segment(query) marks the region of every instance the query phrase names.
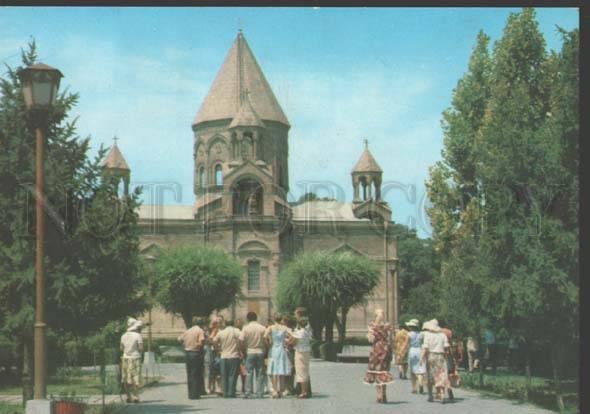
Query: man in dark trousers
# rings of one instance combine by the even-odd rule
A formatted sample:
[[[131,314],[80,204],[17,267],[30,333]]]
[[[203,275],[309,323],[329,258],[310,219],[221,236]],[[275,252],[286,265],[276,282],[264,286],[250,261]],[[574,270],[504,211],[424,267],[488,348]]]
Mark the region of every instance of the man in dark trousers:
[[[223,397],[228,398],[236,398],[236,384],[239,373],[240,361],[240,343],[239,339],[241,331],[233,326],[233,321],[229,320],[225,322],[225,327],[219,331],[213,339],[214,343],[219,344],[221,351],[220,357],[221,357],[220,363],[221,375],[222,379]]]
[[[189,399],[199,399],[204,389],[204,374],[203,370],[204,362],[204,350],[205,334],[203,330],[200,326],[203,322],[202,318],[194,317],[192,323],[193,326],[178,337],[178,340],[183,343],[185,354],[185,358],[187,374],[188,396]]]

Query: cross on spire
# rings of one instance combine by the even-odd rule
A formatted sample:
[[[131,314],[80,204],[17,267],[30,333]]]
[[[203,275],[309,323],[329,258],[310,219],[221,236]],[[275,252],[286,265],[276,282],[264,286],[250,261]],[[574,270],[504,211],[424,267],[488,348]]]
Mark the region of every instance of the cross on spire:
[[[364,141],[365,149],[369,150],[368,149],[368,143],[369,143],[368,139],[365,138],[363,141]]]
[[[113,137],[114,145],[117,145],[117,140],[118,142],[119,138],[115,136]]]

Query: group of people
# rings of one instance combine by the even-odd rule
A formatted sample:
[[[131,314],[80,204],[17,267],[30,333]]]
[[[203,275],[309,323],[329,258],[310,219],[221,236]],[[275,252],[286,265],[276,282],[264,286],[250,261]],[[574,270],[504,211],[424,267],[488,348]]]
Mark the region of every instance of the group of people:
[[[278,314],[265,326],[259,323],[256,312],[248,312],[246,325],[242,326],[241,320],[226,320],[221,316],[214,317],[208,326],[202,318],[194,318],[191,327],[177,338],[184,346],[189,399],[198,399],[204,394],[217,394],[226,398],[235,398],[238,376],[242,381],[243,398],[261,397],[268,392],[272,398],[280,398],[290,394],[302,398],[309,398],[311,394],[309,367],[311,348],[312,331],[304,308],[297,308],[294,317]],[[392,383],[391,363],[395,355],[395,364],[399,366],[400,379],[411,379],[412,393],[423,394],[426,387],[429,402],[439,400],[443,403],[454,399],[453,389],[459,382],[457,367],[463,362],[463,349],[461,341],[453,340],[453,333],[449,328],[435,319],[423,323],[421,328],[418,319],[411,319],[401,328],[394,331],[392,325],[385,321],[383,310],[379,309],[375,312],[375,319],[369,324],[367,337],[372,346],[364,382],[376,386],[378,403],[387,403],[386,386]],[[121,338],[122,359],[121,364],[122,381],[125,386],[128,402],[139,402],[138,390],[141,373],[141,356],[143,352],[143,343],[140,331],[142,322],[130,317],[127,331]]]
[[[412,386],[412,393],[418,393],[423,394],[426,387],[429,403],[439,399],[443,404],[454,398],[452,387],[458,385],[459,379],[457,367],[463,361],[463,351],[460,341],[453,341],[452,331],[447,327],[441,327],[438,320],[434,319],[423,323],[421,329],[417,319],[413,319],[405,323],[404,327],[393,331],[393,326],[385,321],[384,312],[378,308],[375,314],[375,319],[369,324],[367,337],[372,346],[369,358],[368,369],[364,379],[364,383],[375,385],[377,390],[377,402],[382,403],[387,402],[386,385],[393,383],[393,377],[390,372],[392,359],[395,355],[395,363],[399,368],[401,379],[407,379],[408,373],[410,377]]]
[[[309,364],[311,352],[310,342],[312,334],[304,308],[298,308],[294,317],[278,314],[265,326],[257,321],[258,317],[255,312],[247,312],[247,324],[243,327],[240,320],[227,320],[221,316],[214,317],[208,326],[203,318],[194,318],[192,327],[179,336],[178,340],[182,343],[186,354],[186,361],[188,392],[189,399],[198,399],[204,394],[215,394],[228,398],[235,398],[238,378],[241,377],[243,398],[262,398],[265,393],[270,393],[272,398],[279,398],[292,394],[297,394],[298,398],[309,398],[311,394],[309,374]]]

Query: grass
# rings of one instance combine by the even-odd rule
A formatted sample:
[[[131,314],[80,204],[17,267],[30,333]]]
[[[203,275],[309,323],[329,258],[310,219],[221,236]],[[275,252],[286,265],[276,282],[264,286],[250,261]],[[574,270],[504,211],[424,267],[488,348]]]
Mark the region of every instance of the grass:
[[[102,395],[102,386],[99,374],[93,374],[85,373],[80,369],[68,369],[67,375],[59,372],[55,375],[49,377],[47,385],[47,396],[71,395],[73,394],[77,396]],[[116,395],[120,393],[118,379],[115,373],[107,373],[105,380],[105,395]],[[22,385],[14,381],[8,382],[0,383],[0,395],[22,395]],[[142,388],[152,386],[158,382],[159,378],[152,377],[149,382],[142,384]],[[1,410],[0,414],[4,414]]]
[[[24,409],[21,404],[17,405],[0,402],[0,414],[20,414],[24,413]]]
[[[47,387],[47,395],[55,395],[75,393],[77,395],[96,395],[101,394],[102,387],[98,376],[84,375],[77,377],[73,377],[66,379],[57,379],[54,377],[50,377]],[[22,385],[11,384],[0,387],[0,395],[22,395]]]
[[[461,378],[463,387],[469,388],[490,394],[524,402],[527,388],[525,376],[498,370],[495,375],[484,374],[483,388],[479,385],[479,373],[470,374],[466,373],[462,373]],[[532,376],[530,389],[528,391],[528,401],[541,407],[557,411],[556,396],[553,386],[553,382],[547,378]],[[571,379],[562,381],[562,391],[566,408],[565,413],[578,413],[578,384],[577,380]]]

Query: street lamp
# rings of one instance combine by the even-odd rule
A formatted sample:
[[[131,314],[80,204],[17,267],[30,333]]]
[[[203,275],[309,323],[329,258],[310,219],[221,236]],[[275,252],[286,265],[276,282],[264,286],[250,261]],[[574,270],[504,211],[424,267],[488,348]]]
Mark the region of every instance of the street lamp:
[[[60,80],[63,76],[60,71],[44,64],[38,63],[22,69],[18,73],[25,102],[31,123],[35,130],[36,138],[36,301],[34,338],[35,344],[34,371],[34,400],[46,400],[46,359],[44,309],[45,282],[43,262],[44,252],[44,216],[43,211],[44,189],[44,152],[45,130],[47,126],[48,116],[56,100]]]
[[[155,354],[152,350],[152,311],[153,303],[152,280],[152,276],[154,269],[154,262],[156,261],[156,257],[151,255],[145,255],[144,257],[148,264],[147,269],[149,303],[148,316],[148,348],[146,353],[144,353],[144,365],[146,372],[146,378],[148,378],[155,373]]]

